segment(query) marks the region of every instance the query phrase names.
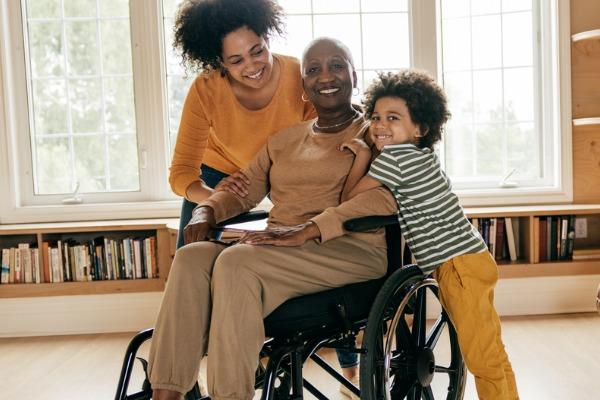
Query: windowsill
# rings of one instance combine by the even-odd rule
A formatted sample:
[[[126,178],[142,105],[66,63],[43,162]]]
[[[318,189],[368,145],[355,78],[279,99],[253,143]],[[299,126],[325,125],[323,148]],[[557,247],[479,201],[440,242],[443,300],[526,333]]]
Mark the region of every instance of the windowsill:
[[[95,204],[55,205],[12,207],[14,208],[2,211],[0,215],[0,225],[9,224],[51,222],[61,222],[107,220],[147,219],[164,218],[179,218],[181,208],[181,199],[174,200],[149,202],[136,202]],[[255,208],[261,210],[269,210],[272,205],[269,200],[264,200]]]
[[[136,219],[149,218],[170,218],[179,217],[181,204],[181,200],[171,200],[167,201],[147,202],[136,202],[101,204],[54,205],[12,207],[14,208],[2,212],[0,219],[0,224],[28,223],[45,222],[63,222],[93,220]]]
[[[504,189],[498,188],[499,189],[479,190],[457,190],[455,191],[459,198],[460,204],[464,207],[476,207],[499,206],[509,205],[513,206],[526,205],[559,204],[571,203],[573,200],[572,190],[559,190],[555,188],[541,188],[535,189],[529,188],[525,189],[521,188],[508,188]]]

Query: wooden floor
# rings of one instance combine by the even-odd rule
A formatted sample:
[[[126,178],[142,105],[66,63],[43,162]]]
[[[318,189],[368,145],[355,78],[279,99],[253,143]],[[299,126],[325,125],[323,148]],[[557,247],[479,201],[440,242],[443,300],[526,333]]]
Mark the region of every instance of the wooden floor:
[[[113,398],[124,351],[132,334],[100,334],[96,335],[0,339],[0,400],[41,399],[48,400],[85,399],[108,399]],[[600,314],[574,314],[553,316],[515,317],[503,319],[503,337],[517,376],[521,398],[525,400],[548,400],[597,399],[600,392]],[[331,399],[345,399],[338,393],[338,385],[322,377],[314,365],[308,365],[307,378],[317,378],[317,384]],[[476,399],[473,381],[469,375],[465,399]],[[333,363],[335,354],[329,351],[324,356]],[[134,377],[134,385],[140,385],[141,374]],[[147,354],[147,347],[142,351]]]

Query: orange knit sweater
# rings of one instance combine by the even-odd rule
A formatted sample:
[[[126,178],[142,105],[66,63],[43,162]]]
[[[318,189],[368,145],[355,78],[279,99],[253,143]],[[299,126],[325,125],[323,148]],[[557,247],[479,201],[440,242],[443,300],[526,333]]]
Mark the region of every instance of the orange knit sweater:
[[[299,61],[292,57],[273,54],[274,58],[281,64],[281,71],[279,84],[273,97],[268,105],[258,110],[250,110],[241,105],[235,96],[227,78],[220,76],[220,72],[214,71],[198,76],[192,84],[185,101],[170,171],[169,180],[172,189],[176,194],[184,196],[189,185],[198,180],[200,166],[203,164],[220,171],[230,174],[246,166],[264,144],[269,136],[284,128],[316,116],[313,106],[310,102],[304,102],[301,97],[303,93]]]

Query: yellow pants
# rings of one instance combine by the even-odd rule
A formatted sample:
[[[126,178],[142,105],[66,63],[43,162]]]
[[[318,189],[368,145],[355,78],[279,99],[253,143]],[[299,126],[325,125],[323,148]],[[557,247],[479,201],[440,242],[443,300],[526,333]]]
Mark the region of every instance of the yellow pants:
[[[494,288],[498,278],[497,265],[488,251],[479,253],[459,256],[444,263],[435,273],[439,286],[440,299],[456,330],[461,351],[467,367],[474,376],[479,400],[493,400],[518,399],[515,377],[502,340],[500,320],[494,306]]]

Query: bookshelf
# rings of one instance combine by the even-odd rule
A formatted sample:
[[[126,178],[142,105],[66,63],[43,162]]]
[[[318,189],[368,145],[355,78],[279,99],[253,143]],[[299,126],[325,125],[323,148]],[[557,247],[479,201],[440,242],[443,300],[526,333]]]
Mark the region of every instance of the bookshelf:
[[[561,205],[524,206],[496,207],[468,208],[464,209],[470,219],[499,218],[510,218],[514,221],[518,220],[517,224],[519,228],[517,241],[519,244],[518,257],[516,261],[498,260],[500,278],[524,278],[561,276],[594,275],[600,274],[600,259],[581,260],[577,261],[566,259],[551,261],[537,261],[535,251],[539,251],[540,241],[539,234],[536,234],[536,224],[538,230],[540,218],[572,215],[581,220],[585,220],[587,227],[587,237],[574,237],[574,249],[591,248],[600,248],[600,204],[567,204]]]
[[[571,37],[572,46],[571,57],[572,87],[573,141],[573,157],[574,199],[575,203],[597,203],[600,198],[600,167],[600,34],[597,17],[600,13],[598,5],[592,2],[578,1],[572,1],[573,22],[572,27],[574,31]]]
[[[156,236],[156,256],[158,264],[159,277],[150,279],[125,279],[78,282],[0,284],[0,298],[9,298],[124,293],[153,292],[162,291],[175,250],[175,241],[178,224],[178,219],[157,219],[151,220],[106,221],[36,224],[4,225],[0,227],[0,248],[15,246],[20,243],[28,243],[32,247],[36,247],[45,241],[71,237],[77,238],[104,235],[128,235],[135,236],[141,233]],[[574,241],[574,249],[589,248],[600,248],[600,204],[586,204],[572,205],[559,205],[487,207],[464,209],[470,219],[499,218],[510,218],[518,229],[516,240],[518,257],[516,261],[505,259],[498,260],[501,279],[594,275],[600,274],[600,259],[580,260],[537,261],[535,257],[536,250],[539,246],[539,234],[536,235],[536,226],[541,218],[556,216],[573,216],[587,221],[587,238],[576,237]]]
[[[97,237],[109,237],[117,240],[129,237],[154,238],[155,263],[159,277],[147,278],[80,281],[69,281],[46,283],[18,283],[0,284],[0,298],[36,297],[120,293],[130,293],[162,291],[169,271],[174,249],[174,238],[177,232],[172,230],[178,220],[168,219],[153,219],[151,220],[131,220],[30,224],[0,225],[0,249],[16,247],[20,244],[27,244],[31,248],[38,249],[39,265],[43,265],[42,243],[56,243],[59,239],[63,242],[71,241],[79,243],[92,240]]]

